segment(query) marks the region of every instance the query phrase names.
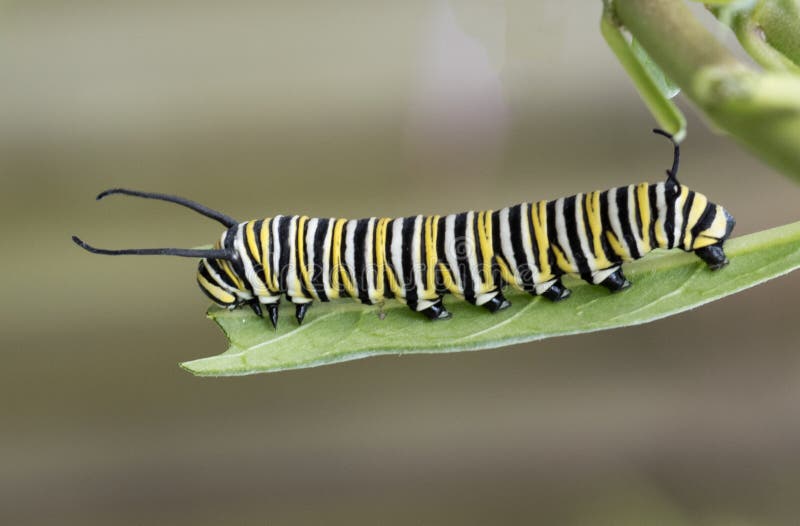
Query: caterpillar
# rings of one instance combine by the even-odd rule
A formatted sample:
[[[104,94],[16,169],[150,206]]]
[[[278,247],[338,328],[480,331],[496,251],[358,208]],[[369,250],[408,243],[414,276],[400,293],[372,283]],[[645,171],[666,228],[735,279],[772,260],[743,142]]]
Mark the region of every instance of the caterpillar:
[[[673,141],[673,163],[664,182],[632,184],[603,191],[595,191],[549,201],[518,204],[495,211],[471,211],[455,214],[397,218],[375,217],[354,220],[284,215],[242,222],[183,197],[115,188],[101,193],[97,199],[116,194],[166,201],[187,207],[228,227],[212,249],[153,248],[112,250],[95,248],[73,235],[73,241],[88,252],[110,255],[165,255],[200,258],[196,277],[201,290],[216,304],[231,309],[247,304],[261,318],[265,308],[273,326],[277,329],[279,301],[284,294],[295,307],[295,318],[301,324],[311,303],[349,297],[367,304],[383,304],[385,299],[396,298],[434,321],[451,317],[441,297],[449,293],[494,313],[510,306],[502,291],[506,284],[556,302],[571,294],[560,278],[567,273],[616,293],[631,286],[621,270],[622,263],[641,258],[655,248],[678,249],[694,253],[714,271],[729,263],[722,247],[736,223],[728,211],[677,181],[681,148],[666,131],[652,130]]]

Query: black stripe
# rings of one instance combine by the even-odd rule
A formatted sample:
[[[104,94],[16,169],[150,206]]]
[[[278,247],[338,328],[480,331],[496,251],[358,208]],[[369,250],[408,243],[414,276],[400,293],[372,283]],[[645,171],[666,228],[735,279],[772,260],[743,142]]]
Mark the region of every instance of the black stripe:
[[[582,216],[583,224],[578,228],[582,227],[587,240],[587,245],[595,260],[600,256],[595,251],[595,246],[593,240],[593,234],[590,223],[588,211],[590,204],[592,193],[583,194],[582,207]],[[600,270],[597,267],[595,261],[595,267],[590,270],[592,271]]]
[[[456,215],[454,227],[455,249],[458,268],[456,269],[461,279],[462,288],[461,292],[469,303],[475,303],[475,292],[473,280],[470,272],[468,255],[472,249],[467,243],[466,229],[468,228],[467,221],[467,213],[465,212]]]
[[[664,187],[665,202],[667,207],[665,220],[664,223],[664,228],[667,234],[667,240],[668,244],[667,248],[671,248],[675,246],[674,226],[675,214],[675,206],[679,193],[677,190],[677,185],[669,180]]]
[[[391,287],[389,279],[389,272],[396,276],[396,273],[392,261],[391,247],[393,234],[393,225],[395,220],[389,220],[386,225],[386,233],[384,246],[380,248],[383,252],[384,256],[384,263],[386,266],[383,277],[384,287],[384,298],[394,298],[395,296],[394,292]]]
[[[346,257],[346,240],[347,236],[346,234],[349,221],[343,222],[339,243],[339,261],[335,262],[337,264],[332,266],[332,268],[337,267],[336,272],[339,272],[338,291],[338,295],[340,298],[349,297],[349,294],[346,290],[344,284],[344,279],[342,279],[342,274],[347,274]],[[331,252],[331,256],[333,259],[333,249]],[[334,232],[336,228],[334,224]],[[332,238],[335,237],[332,233]]]
[[[539,242],[533,222],[533,214],[536,213],[538,217],[538,203],[527,203],[523,208],[527,210],[527,215],[526,219],[531,239],[533,261],[528,261],[526,264],[526,268],[531,274],[530,283],[531,281],[530,290],[526,286],[525,290],[532,293],[535,293],[534,281],[532,271],[536,270],[538,274],[541,274],[541,268],[539,268],[539,264],[541,255],[539,247]],[[546,225],[543,226],[546,235]]]
[[[709,202],[707,202],[706,208],[697,222],[691,229],[691,235],[693,240],[703,231],[709,228],[713,223],[717,214],[717,208]]]
[[[652,184],[648,188],[648,195],[650,210],[650,224],[648,225],[649,231],[650,246],[653,248],[659,247],[656,236],[655,227],[656,222],[659,215],[657,200],[657,196],[656,185]]]
[[[416,309],[418,302],[418,296],[417,289],[414,277],[414,270],[412,253],[413,249],[413,239],[416,217],[403,218],[402,229],[402,256],[403,274],[402,278],[405,291],[406,302],[412,309]]]
[[[251,259],[254,270],[257,276],[264,284],[266,286],[267,282],[263,264],[258,262],[259,260],[263,261],[264,255],[262,253],[262,249],[260,241],[264,220],[258,220],[254,222],[253,231],[256,247],[256,251],[254,254],[250,249],[250,245],[245,238],[245,244],[247,247],[247,251]]]
[[[281,293],[287,291],[287,277],[289,269],[290,250],[291,246],[288,239],[290,226],[293,217],[282,216],[278,223],[278,242],[280,245],[280,250],[278,270],[278,280]]]
[[[556,277],[564,274],[564,271],[558,266],[553,246],[561,248],[558,242],[556,224],[555,222],[556,218],[555,200],[547,202],[546,206],[547,220],[546,224],[548,247],[548,257],[552,273]]]
[[[232,281],[219,262],[219,260],[211,259],[206,259],[209,265],[219,277],[220,280],[226,285],[236,290],[238,288],[234,282]],[[217,283],[217,280],[211,279],[212,282]]]
[[[436,246],[437,254],[436,277],[436,290],[439,296],[450,291],[445,287],[443,274],[441,270],[441,264],[444,264],[452,276],[452,271],[447,262],[445,247],[446,231],[447,215],[439,219],[437,226],[437,242]]]
[[[473,213],[472,229],[475,249],[475,255],[477,263],[478,276],[481,281],[486,284],[488,276],[485,275],[484,266],[484,257],[482,244],[480,243],[481,238],[479,234],[480,212],[475,210]]]
[[[630,222],[629,214],[628,187],[620,187],[616,189],[616,202],[618,210],[618,217],[627,246],[628,244],[629,256],[633,259],[639,259],[641,255],[638,250],[637,245]]]
[[[214,284],[218,286],[217,282],[210,274],[204,264],[203,260],[200,260],[198,267],[198,275],[206,279],[209,283]],[[211,294],[204,286],[200,284],[198,278],[198,284],[203,292],[210,300],[216,304],[229,305],[235,303],[236,301],[229,303],[225,303]]]
[[[367,266],[372,264],[366,261],[366,236],[368,228],[369,219],[361,219],[356,222],[354,237],[354,268],[356,292],[360,301],[365,304],[371,304],[369,293],[367,274]]]
[[[682,214],[682,224],[681,228],[680,237],[677,241],[679,245],[683,242],[688,226],[687,224],[695,196],[695,192],[689,191],[687,197],[686,202],[685,202],[681,212]]]
[[[296,224],[295,250],[296,254],[296,268],[295,270],[296,278],[300,284],[301,292],[304,298],[313,298],[305,283],[300,265],[301,250],[300,249],[301,241],[304,248],[302,252],[302,257],[305,264],[306,271],[310,273],[308,266],[308,249],[305,237],[306,237],[307,229],[310,218],[306,218],[301,229],[301,217],[298,216]]]
[[[600,203],[600,214],[602,231],[601,242],[605,253],[610,262],[616,265],[622,262],[621,256],[612,248],[608,239],[607,233],[611,233],[615,238],[617,237],[610,222],[610,217],[608,201],[608,197],[609,191],[603,191],[600,195],[599,199]]]
[[[498,262],[498,261],[502,260],[508,268],[508,262],[503,258],[500,234],[500,222],[499,211],[495,211],[491,213],[490,219],[492,227],[491,243],[493,251],[492,266],[492,279],[499,287],[503,287],[506,283],[502,276]]]
[[[314,266],[310,270],[312,273],[311,279],[313,287],[321,301],[325,302],[329,300],[325,290],[323,277],[324,267],[325,241],[327,230],[331,221],[330,219],[318,219],[317,228],[314,236],[313,245],[315,256]]]
[[[524,248],[523,239],[523,232],[521,226],[521,217],[524,211],[528,210],[528,204],[520,204],[509,208],[509,216],[508,214],[510,238],[512,248],[513,256],[516,262],[517,268],[511,270],[519,277],[520,281],[519,285],[526,291],[530,293],[535,293],[535,285],[531,268],[531,263],[536,264],[535,262],[529,262]]]
[[[572,254],[573,258],[573,262],[577,268],[579,274],[584,280],[591,281],[591,271],[586,257],[581,246],[578,228],[581,227],[577,224],[576,217],[576,206],[577,196],[571,196],[564,199],[563,213],[567,236]]]

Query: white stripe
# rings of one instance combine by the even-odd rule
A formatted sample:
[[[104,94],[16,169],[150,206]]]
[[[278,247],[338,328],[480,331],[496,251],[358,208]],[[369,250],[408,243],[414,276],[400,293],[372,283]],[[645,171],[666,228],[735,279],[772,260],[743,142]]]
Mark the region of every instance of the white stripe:
[[[357,220],[349,220],[346,224],[345,257],[345,261],[348,268],[348,273],[355,292],[355,299],[358,299],[359,291],[359,286],[355,271],[355,246],[354,235],[357,224]]]
[[[370,300],[374,303],[382,299],[377,296],[376,283],[376,278],[375,274],[376,270],[373,263],[374,241],[374,231],[376,220],[376,218],[370,218],[368,223],[365,241],[364,260],[367,277],[367,292]]]
[[[459,270],[459,265],[456,252],[455,225],[456,215],[448,215],[445,220],[445,254],[450,273],[458,289],[463,292],[463,287]]]
[[[253,263],[246,250],[245,243],[244,224],[239,224],[236,235],[234,239],[234,246],[244,266],[246,277],[249,282],[251,287],[258,297],[269,295],[266,286],[259,278],[254,268]]]
[[[565,219],[564,206],[564,202],[565,198],[560,198],[556,200],[555,207],[555,223],[558,243],[565,255],[567,261],[572,269],[566,269],[571,272],[577,272],[577,267],[574,262],[574,257],[570,246]]]
[[[405,292],[404,275],[402,261],[402,230],[405,219],[402,218],[393,220],[392,227],[393,230],[391,248],[391,256],[392,264],[397,281],[401,299],[405,297]]]
[[[313,280],[315,270],[314,266],[316,257],[314,243],[314,241],[319,220],[316,218],[312,218],[307,221],[306,226],[305,246],[306,258],[306,264],[309,276],[309,281]],[[315,299],[319,300],[319,296],[316,291],[312,282],[309,292]]]
[[[525,203],[521,205],[520,216],[520,229],[524,251],[528,267],[531,272],[531,278],[533,283],[538,282],[540,276],[538,264],[535,258],[531,241],[533,238],[533,233],[530,231],[529,220],[531,212],[529,203]]]
[[[215,284],[237,297],[242,292],[237,289],[228,285],[214,269],[210,266],[208,259],[202,259],[205,267],[215,282]]]
[[[287,270],[287,294],[292,302],[304,297],[300,285],[300,270],[298,262],[297,245],[297,228],[299,220],[299,216],[291,216],[287,242],[289,245],[289,267]]]
[[[675,199],[674,214],[674,246],[678,247],[682,246],[682,236],[681,236],[684,219],[689,219],[683,217],[683,204],[680,203],[679,199],[682,193],[678,186],[679,192]],[[688,199],[688,192],[686,198]],[[693,202],[692,209],[694,206]],[[689,211],[691,214],[691,209]]]
[[[280,281],[281,273],[281,269],[279,268],[281,251],[283,247],[282,246],[285,240],[281,240],[278,233],[278,228],[280,223],[284,216],[278,215],[273,218],[271,226],[273,251],[272,258],[273,262],[271,268],[275,284],[279,291],[281,290],[281,285]]]
[[[510,269],[517,283],[522,284],[518,270],[518,266],[514,256],[509,225],[509,217],[510,209],[507,207],[500,210],[499,214],[500,226],[500,235],[502,254],[503,258],[508,262],[511,267]]]
[[[483,287],[483,283],[480,277],[478,266],[477,251],[477,243],[474,234],[474,227],[475,215],[474,211],[468,211],[466,221],[466,239],[467,259],[469,266],[469,270],[471,274],[474,288],[472,293],[476,296],[481,293]]]
[[[630,259],[630,248],[625,239],[619,219],[619,213],[616,202],[616,196],[620,188],[615,188],[608,191],[607,195],[609,220],[612,227],[612,230],[619,243],[626,253],[623,259]]]
[[[665,198],[665,185],[663,182],[656,185],[658,220],[657,228],[659,228],[662,235],[661,237],[667,242],[669,241],[665,226],[666,220],[667,208]]]
[[[422,230],[423,216],[419,215],[415,217],[414,229],[412,239],[412,254],[413,276],[416,285],[418,301],[418,310],[422,310],[420,307],[419,300],[423,297],[424,287],[422,272],[421,252]]]
[[[581,193],[576,196],[575,203],[575,215],[576,227],[578,234],[580,245],[587,262],[589,269],[593,271],[597,269],[597,263],[590,246],[588,238],[586,234],[586,229],[590,226],[584,222],[583,210],[584,206],[584,194]]]
[[[329,299],[333,294],[333,292],[330,284],[331,272],[332,271],[330,263],[331,255],[331,241],[333,229],[336,220],[332,218],[328,220],[328,225],[323,245],[323,256],[322,265],[323,269],[322,273],[323,283],[323,287],[326,295]]]
[[[635,185],[628,185],[628,217],[632,233],[637,247],[637,251],[641,257],[646,252],[642,238],[639,233],[638,224],[636,218],[638,205],[635,194]]]

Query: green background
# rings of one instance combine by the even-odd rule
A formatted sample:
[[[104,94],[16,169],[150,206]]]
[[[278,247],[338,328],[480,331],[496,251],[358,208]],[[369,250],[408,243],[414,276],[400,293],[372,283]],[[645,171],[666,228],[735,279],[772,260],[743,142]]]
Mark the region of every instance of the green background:
[[[3,230],[0,317],[0,519],[7,524],[409,524],[549,523],[554,524],[790,524],[800,515],[800,367],[796,318],[800,278],[793,274],[705,307],[644,326],[473,353],[378,358],[301,371],[227,379],[195,379],[176,364],[224,350],[224,336],[203,316],[208,302],[194,284],[195,263],[184,259],[91,257],[69,242],[74,233],[99,246],[196,246],[214,241],[220,226],[168,204],[117,197],[95,203],[98,191],[117,186],[187,195],[240,219],[285,213],[348,217],[451,212],[504,205],[660,178],[672,160],[668,143],[648,133],[653,121],[597,30],[601,3],[499,2],[105,2],[5,2],[0,11],[0,217]],[[723,138],[714,135],[690,112],[680,179],[732,211],[739,235],[797,220],[798,187]]]

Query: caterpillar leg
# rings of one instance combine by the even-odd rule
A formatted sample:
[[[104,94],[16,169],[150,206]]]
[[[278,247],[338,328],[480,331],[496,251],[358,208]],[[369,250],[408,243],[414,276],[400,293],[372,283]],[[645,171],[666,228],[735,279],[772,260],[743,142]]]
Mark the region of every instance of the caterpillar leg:
[[[306,302],[304,303],[296,303],[295,306],[296,309],[295,314],[296,320],[297,318],[298,325],[302,325],[303,320],[306,314],[308,309],[313,302]]]
[[[270,320],[274,328],[277,329],[278,316],[279,306],[279,302],[269,303],[265,304],[268,314]]]
[[[630,287],[631,283],[625,278],[620,268],[609,275],[603,280],[599,284],[605,287],[613,293],[618,292]]]
[[[511,303],[504,296],[501,291],[497,291],[497,293],[490,299],[481,304],[485,308],[490,312],[493,313],[503,310],[511,306]]]
[[[263,317],[263,313],[259,302],[257,298],[253,298],[255,299],[249,301],[248,304],[257,316],[264,318]]]
[[[432,320],[442,320],[452,318],[452,314],[444,307],[441,297],[429,306],[419,311],[420,312],[425,315]]]
[[[541,295],[549,300],[556,302],[568,298],[571,294],[571,290],[564,286],[560,278],[556,278],[551,286],[544,291],[539,294]]]

